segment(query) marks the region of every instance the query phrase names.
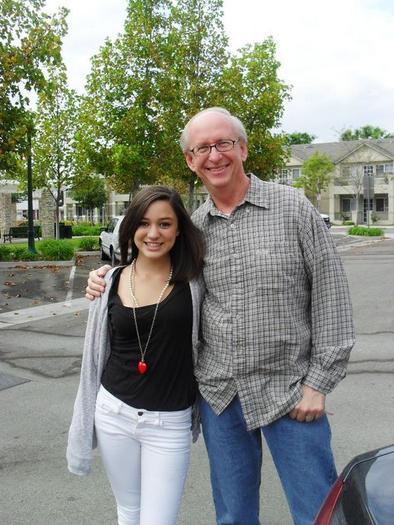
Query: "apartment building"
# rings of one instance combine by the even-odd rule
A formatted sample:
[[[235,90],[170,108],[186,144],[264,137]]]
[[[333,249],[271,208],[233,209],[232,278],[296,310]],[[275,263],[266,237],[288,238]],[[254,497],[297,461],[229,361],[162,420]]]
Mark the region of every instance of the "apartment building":
[[[291,154],[285,168],[281,171],[279,179],[282,183],[292,184],[301,174],[303,162],[316,152],[328,156],[335,166],[328,189],[321,195],[320,211],[329,215],[332,221],[341,222],[345,220],[352,220],[360,224],[371,222],[382,225],[394,224],[394,139],[389,139],[347,141],[332,143],[295,145],[291,147]]]

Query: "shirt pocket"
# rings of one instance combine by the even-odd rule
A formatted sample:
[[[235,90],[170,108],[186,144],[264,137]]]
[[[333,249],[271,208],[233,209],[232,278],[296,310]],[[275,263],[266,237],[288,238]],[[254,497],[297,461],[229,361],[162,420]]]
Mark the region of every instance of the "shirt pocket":
[[[256,250],[256,288],[262,290],[267,290],[281,292],[287,291],[295,286],[302,265],[302,261],[299,253],[295,248],[290,245],[284,244],[270,244],[272,245],[262,247]]]

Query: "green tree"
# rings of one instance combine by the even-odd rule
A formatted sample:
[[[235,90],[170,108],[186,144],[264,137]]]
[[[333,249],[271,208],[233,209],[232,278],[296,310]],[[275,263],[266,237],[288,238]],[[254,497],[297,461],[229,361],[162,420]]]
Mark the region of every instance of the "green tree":
[[[249,142],[249,153],[246,168],[254,173],[262,179],[268,179],[272,177],[276,170],[284,164],[286,159],[286,138],[283,134],[273,133],[273,129],[277,128],[280,124],[284,109],[284,101],[289,98],[289,87],[278,78],[278,72],[280,65],[275,56],[276,48],[274,40],[270,37],[265,40],[252,46],[248,45],[240,49],[236,54],[232,56],[228,65],[224,70],[222,78],[223,90],[221,101],[226,108],[241,119],[246,128]]]
[[[45,0],[0,0],[0,171],[7,171],[12,173],[18,170],[18,163],[20,156],[26,153],[27,145],[26,134],[30,122],[29,111],[30,98],[33,93],[42,92],[46,86],[46,68],[60,62],[61,40],[66,33],[66,9],[60,9],[57,15],[50,17],[43,12]]]
[[[78,188],[73,189],[71,193],[73,199],[81,206],[87,209],[91,221],[92,219],[93,212],[95,208],[102,208],[107,201],[108,195],[104,180],[98,177],[88,177],[84,182],[84,184],[79,184]]]
[[[304,132],[295,132],[287,134],[286,135],[286,142],[290,147],[290,145],[307,144],[311,144],[317,137],[314,135]]]
[[[111,187],[119,191],[132,192],[141,184],[153,181],[152,165],[158,155],[159,144],[162,139],[161,129],[158,124],[161,106],[158,94],[163,71],[163,56],[168,28],[168,18],[167,14],[170,4],[169,0],[130,0],[123,34],[114,42],[107,41],[96,56],[92,58],[92,71],[88,78],[87,87],[87,95],[82,106],[81,121],[84,129],[85,143],[82,149],[87,155],[92,166],[96,171],[108,178]]]
[[[186,166],[181,151],[177,146],[180,134],[187,120],[201,109],[222,103],[221,91],[221,74],[229,59],[228,43],[223,24],[223,0],[177,0],[169,13],[169,30],[165,56],[166,57],[159,95],[162,106],[160,121],[162,136],[161,148],[154,169],[156,177],[162,182],[174,181],[173,185],[187,189],[189,196],[189,208],[193,207],[194,190],[196,181],[195,176]]]
[[[33,178],[35,187],[41,188],[46,187],[52,195],[55,203],[56,238],[59,238],[59,208],[62,204],[64,189],[72,186],[75,174],[75,140],[78,106],[78,98],[74,90],[68,88],[66,74],[64,68],[55,68],[50,71],[49,86],[39,97],[35,123],[36,132],[33,144],[33,156],[35,168]]]
[[[241,49],[235,56],[230,55],[223,25],[223,0],[130,0],[123,34],[114,42],[107,41],[92,61],[92,71],[87,84],[87,95],[82,105],[80,141],[81,163],[106,177],[111,187],[119,191],[132,191],[141,183],[176,181],[178,187],[188,188],[191,202],[195,185],[195,176],[187,168],[178,145],[179,135],[187,120],[199,110],[209,106],[220,105],[227,108],[243,120],[249,133],[250,151],[248,167],[262,177],[268,178],[285,159],[285,136],[270,131],[279,125],[283,110],[283,102],[288,96],[288,87],[278,79],[279,64],[275,58],[275,46],[272,39]]]
[[[328,156],[316,152],[305,161],[302,166],[302,173],[299,178],[295,181],[294,186],[300,188],[304,188],[306,195],[316,201],[317,207],[319,210],[321,193],[326,189],[331,179],[331,176],[335,166]]]
[[[382,128],[370,125],[365,125],[361,127],[354,130],[350,128],[343,131],[340,136],[341,141],[366,140],[371,139],[390,138],[394,138],[394,134],[388,132]]]

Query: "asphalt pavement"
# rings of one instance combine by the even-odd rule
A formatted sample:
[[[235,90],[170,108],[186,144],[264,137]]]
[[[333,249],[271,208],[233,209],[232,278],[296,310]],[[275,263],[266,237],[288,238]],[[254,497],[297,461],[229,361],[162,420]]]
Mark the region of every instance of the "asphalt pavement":
[[[113,498],[99,459],[95,460],[93,472],[89,477],[79,478],[68,473],[64,457],[69,423],[78,382],[84,329],[87,317],[88,302],[83,297],[88,271],[101,265],[98,254],[89,254],[67,265],[47,264],[0,264],[0,525],[85,524],[105,525],[116,523]],[[333,431],[333,445],[338,467],[342,468],[353,455],[394,442],[394,357],[393,353],[394,315],[393,293],[394,287],[394,240],[349,239],[334,230],[333,235],[340,251],[348,274],[355,314],[357,341],[349,366],[348,376],[328,398],[327,407]],[[199,440],[192,450],[191,464],[178,525],[213,525],[215,521],[209,482],[208,465],[203,440]],[[291,521],[278,479],[268,451],[264,449],[264,471],[261,497],[262,525],[290,525]]]

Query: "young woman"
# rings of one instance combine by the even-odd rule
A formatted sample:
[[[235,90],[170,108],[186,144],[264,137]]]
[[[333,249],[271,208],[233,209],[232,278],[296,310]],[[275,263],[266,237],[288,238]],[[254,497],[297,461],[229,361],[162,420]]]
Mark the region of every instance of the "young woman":
[[[197,391],[193,371],[193,360],[197,355],[200,298],[201,290],[196,280],[202,268],[204,251],[203,235],[193,224],[177,193],[165,187],[155,186],[142,189],[133,199],[122,222],[119,237],[122,265],[109,271],[105,280],[110,284],[101,298],[91,304],[85,339],[80,382],[70,429],[67,455],[69,472],[81,475],[89,473],[93,449],[97,444],[116,500],[119,525],[175,525],[189,461],[193,406]]]

